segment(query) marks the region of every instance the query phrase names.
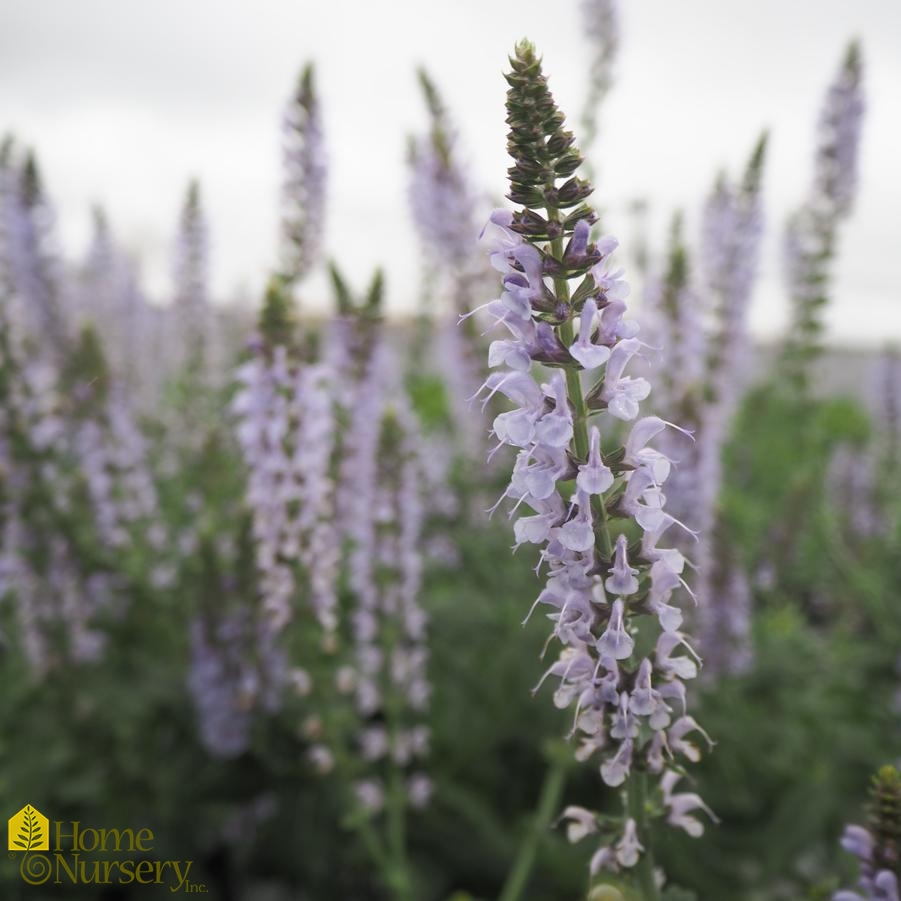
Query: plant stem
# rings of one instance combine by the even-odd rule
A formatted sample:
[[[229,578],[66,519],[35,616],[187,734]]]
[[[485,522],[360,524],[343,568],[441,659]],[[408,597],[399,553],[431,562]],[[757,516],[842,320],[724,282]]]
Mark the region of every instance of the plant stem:
[[[387,727],[389,732],[391,753],[387,759],[390,770],[387,780],[386,817],[386,842],[388,850],[388,866],[385,877],[395,901],[412,901],[412,887],[407,856],[406,815],[407,798],[402,768],[393,758],[393,751],[397,747],[402,725],[402,701],[387,674],[384,678],[383,691],[385,699],[384,709]],[[383,630],[381,636],[382,649],[386,659],[390,659],[391,650],[401,639],[396,622],[392,628]]]
[[[387,873],[388,868],[387,857],[377,835],[370,822],[364,820],[355,827],[373,863]]]
[[[561,754],[556,753],[547,769],[535,813],[527,833],[519,848],[516,858],[497,901],[519,901],[531,875],[540,841],[548,828],[560,801],[566,778],[567,763]]]
[[[405,813],[406,797],[401,772],[397,765],[393,763],[388,799],[388,840],[391,861],[388,876],[396,901],[410,901],[412,894],[406,851],[406,820]]]
[[[654,864],[646,813],[647,787],[647,774],[642,771],[633,771],[627,784],[627,806],[628,814],[636,823],[638,839],[645,849],[634,869],[635,880],[641,896],[642,901],[658,901],[659,895],[654,877]]]
[[[587,422],[589,413],[586,403],[579,371],[571,367],[565,367],[565,376],[568,398],[573,409],[573,422],[575,450],[580,459],[587,460],[589,452],[589,443]],[[601,523],[600,536],[604,553],[611,558],[613,554],[613,544],[608,525],[608,514],[602,498],[592,497],[592,509],[599,514]],[[572,315],[559,326],[559,335],[565,347],[570,347],[574,338],[574,329]],[[556,296],[562,300],[569,301],[569,288],[565,279],[554,278]],[[552,242],[552,252],[557,259],[562,259],[562,242],[558,239]]]

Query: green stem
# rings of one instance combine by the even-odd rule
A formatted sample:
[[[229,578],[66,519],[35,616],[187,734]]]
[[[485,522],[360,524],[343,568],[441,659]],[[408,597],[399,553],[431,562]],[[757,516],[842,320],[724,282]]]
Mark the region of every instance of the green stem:
[[[587,459],[589,451],[589,442],[587,425],[588,411],[584,396],[579,372],[574,368],[568,366],[565,370],[565,376],[568,396],[573,407],[574,417],[574,442],[577,455],[582,459]],[[567,347],[573,342],[574,332],[572,320],[570,319],[559,326],[560,338]]]
[[[633,771],[627,784],[627,813],[636,823],[638,839],[645,849],[633,871],[642,901],[658,901],[659,895],[654,876],[654,865],[647,819],[647,774],[642,771]]]
[[[364,820],[359,823],[355,827],[372,861],[383,873],[387,873],[389,869],[388,858],[370,821]]]
[[[392,764],[391,778],[386,798],[387,834],[371,819],[358,813],[354,816],[351,827],[358,835],[383,884],[396,901],[412,901],[412,890],[406,858],[405,833],[405,797],[402,776],[397,766]],[[354,772],[355,766],[341,741],[332,741],[332,750],[335,761],[335,774],[344,784],[344,801],[347,811],[354,811],[359,804],[350,788],[350,774]],[[335,714],[342,709],[336,697],[329,691],[322,706],[326,723],[326,734],[339,736],[343,731]]]
[[[394,760],[393,753],[398,744],[403,718],[403,703],[390,679],[385,673],[382,688],[385,700],[384,707],[387,728],[389,732],[391,753],[388,758],[389,773],[387,779],[386,818],[386,840],[388,851],[388,868],[385,874],[387,882],[395,901],[412,901],[413,893],[407,853],[406,805],[407,800],[402,768]],[[401,642],[402,638],[396,622],[390,628],[382,629],[381,637],[382,650],[386,660],[390,658],[392,648]]]
[[[546,772],[535,814],[524,839],[519,848],[517,856],[505,882],[498,901],[518,901],[527,885],[533,868],[540,841],[547,830],[560,802],[566,778],[567,763],[561,754],[557,753],[554,757]]]
[[[406,796],[401,772],[398,766],[392,763],[391,783],[389,787],[388,806],[388,842],[390,850],[390,868],[387,874],[395,897],[398,901],[411,901],[413,896],[406,851]]]
[[[585,398],[579,370],[566,366],[565,371],[567,395],[573,410],[574,445],[577,456],[582,460],[587,460],[589,452],[588,421],[589,412]],[[613,544],[608,525],[608,515],[603,498],[594,496],[592,500],[592,508],[599,517],[601,525],[600,534],[603,552],[608,558],[613,556]],[[559,326],[559,336],[565,347],[569,347],[574,339],[574,329],[572,315]],[[562,278],[554,278],[555,294],[560,299],[568,302],[570,298],[568,282]],[[558,260],[562,259],[563,252],[561,238],[551,242],[552,253]]]

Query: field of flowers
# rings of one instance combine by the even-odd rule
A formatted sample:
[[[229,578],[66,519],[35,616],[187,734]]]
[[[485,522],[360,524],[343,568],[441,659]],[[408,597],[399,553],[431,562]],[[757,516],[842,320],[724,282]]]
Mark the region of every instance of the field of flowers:
[[[901,636],[901,357],[891,346],[865,360],[858,390],[845,396],[830,388],[848,357],[822,339],[844,224],[853,214],[866,101],[864,48],[852,42],[824,75],[822,107],[812,111],[810,169],[789,222],[766,221],[767,134],[749,144],[744,165],[715,175],[696,211],[697,235],[675,213],[665,248],[608,236],[591,165],[619,45],[614,0],[586,0],[584,33],[594,56],[584,110],[560,110],[538,48],[522,40],[506,62],[509,169],[488,186],[474,184],[459,148],[465,129],[426,70],[418,72],[426,128],[408,141],[409,211],[422,244],[421,308],[409,318],[387,315],[382,272],[360,287],[321,248],[331,172],[316,69],[305,65],[284,109],[281,230],[270,277],[255,308],[210,302],[206,200],[198,182],[188,186],[178,224],[171,303],[153,304],[101,208],[85,260],[60,254],[54,205],[26,136],[9,135],[0,149],[0,802],[10,817],[28,804],[63,824],[153,830],[152,860],[191,861],[190,884],[223,901],[664,901],[898,900],[901,864]],[[0,869],[3,899],[167,897],[178,882],[144,886],[90,865],[75,876],[10,827],[10,857]],[[748,332],[762,238],[769,229],[783,242],[790,330],[775,346],[758,347]],[[308,303],[310,274],[329,272],[331,313]],[[485,192],[507,199],[492,212]]]

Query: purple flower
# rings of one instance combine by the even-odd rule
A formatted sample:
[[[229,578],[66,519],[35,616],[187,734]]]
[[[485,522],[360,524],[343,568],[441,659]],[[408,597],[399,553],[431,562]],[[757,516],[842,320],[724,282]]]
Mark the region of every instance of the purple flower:
[[[613,80],[613,68],[619,49],[619,16],[617,0],[582,0],[581,7],[583,26],[591,50],[588,90],[582,121],[584,131],[583,148],[587,154],[595,142],[599,131],[599,110],[612,86]]]
[[[325,224],[327,177],[328,173],[320,99],[315,89],[313,66],[308,64],[303,70],[295,92],[284,111],[282,130],[283,136],[283,179],[281,197],[282,274],[289,282],[304,278],[320,256]]]
[[[511,198],[522,197],[526,211],[493,214],[483,234],[490,259],[515,302],[496,301],[488,306],[506,333],[491,355],[496,369],[482,385],[486,399],[502,394],[513,406],[494,419],[494,437],[518,451],[507,496],[523,509],[514,526],[516,541],[538,544],[544,585],[534,606],[545,608],[561,651],[541,681],[553,676],[559,681],[552,697],[557,707],[574,707],[574,733],[579,735],[578,760],[596,760],[604,783],[630,791],[636,769],[664,776],[680,758],[693,762],[699,753],[691,738],[700,728],[685,712],[684,681],[697,676],[698,664],[681,626],[681,611],[669,601],[680,586],[684,558],[678,550],[657,548],[661,534],[674,521],[666,512],[662,486],[672,470],[668,456],[648,444],[669,425],[659,417],[639,418],[641,402],[650,394],[650,382],[626,372],[642,348],[635,323],[624,318],[627,285],[608,259],[616,241],[590,242],[587,226],[593,219],[585,207],[578,222],[564,225],[555,211],[556,193],[530,181],[532,169],[524,149],[533,138],[526,124],[539,95],[548,107],[553,103],[530,47],[520,44],[508,81],[516,164],[511,170]],[[647,838],[645,821],[626,818],[617,837],[605,826],[592,868],[638,866]],[[569,808],[570,834],[587,835],[598,825],[579,808]],[[601,438],[619,434],[621,421],[635,421],[625,447],[602,449]],[[653,655],[641,656],[635,636],[646,630],[659,635]],[[581,282],[564,292],[558,274],[566,262]],[[635,530],[621,520],[630,519],[646,534],[641,542],[629,542]],[[517,107],[519,84],[530,83],[528,101]],[[591,186],[574,178],[570,189],[587,194]],[[546,153],[554,137],[535,152]]]
[[[209,327],[210,316],[208,292],[208,227],[202,207],[199,184],[193,181],[189,186],[181,212],[175,247],[173,270],[175,326],[177,332],[170,337],[180,347],[179,360],[181,366],[191,365],[201,369],[205,361],[205,348]]]
[[[862,65],[859,47],[852,43],[841,66],[828,90],[818,123],[818,141],[815,164],[815,186],[820,196],[831,203],[838,214],[847,215],[853,205],[857,184],[858,152],[865,104],[862,92]]]
[[[250,739],[250,707],[248,703],[254,691],[254,676],[247,663],[249,652],[246,623],[241,616],[231,616],[212,629],[209,623],[197,619],[191,627],[191,665],[188,685],[200,720],[201,740],[208,751],[214,756],[228,759],[238,756],[247,749]]]
[[[260,659],[281,659],[278,640],[297,610],[296,596],[302,593],[325,636],[334,632],[338,625],[336,585],[340,563],[341,535],[335,514],[336,486],[332,471],[336,440],[336,388],[325,365],[300,361],[296,349],[280,342],[272,346],[262,339],[256,343],[253,356],[236,373],[239,386],[231,406],[237,420],[237,436],[247,471],[246,501],[251,513],[260,596],[257,638],[260,648]],[[283,667],[275,665],[266,681],[273,702],[282,686]]]
[[[822,328],[822,311],[828,298],[831,275],[831,261],[834,256],[841,222],[850,215],[857,186],[857,160],[864,106],[862,87],[862,62],[859,46],[853,42],[849,47],[838,73],[828,91],[819,121],[813,180],[806,200],[790,219],[786,229],[784,247],[786,279],[792,307],[792,316],[789,337],[783,356],[783,365],[791,379],[801,388],[806,387],[808,363],[817,355]]]

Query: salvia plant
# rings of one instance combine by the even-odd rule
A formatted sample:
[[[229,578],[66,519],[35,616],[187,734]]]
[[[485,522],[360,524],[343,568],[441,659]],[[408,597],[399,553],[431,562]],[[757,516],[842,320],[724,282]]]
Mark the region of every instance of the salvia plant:
[[[869,820],[866,826],[850,825],[846,827],[841,843],[844,849],[858,858],[860,869],[857,891],[843,890],[833,895],[833,901],[898,901],[901,870],[901,778],[893,766],[884,766],[873,777]]]
[[[859,546],[878,538],[891,542],[896,536],[899,512],[894,493],[884,491],[882,486],[896,483],[901,461],[899,435],[899,401],[901,397],[901,357],[896,347],[888,347],[881,352],[872,367],[869,391],[870,432],[867,443],[845,441],[835,449],[827,476],[829,491],[828,498],[846,526],[841,532],[844,542]]]
[[[105,642],[104,619],[121,614],[136,574],[131,565],[139,546],[138,531],[151,528],[157,512],[155,491],[147,465],[146,446],[128,407],[111,378],[96,334],[88,328],[73,342],[55,300],[59,298],[59,269],[37,237],[48,223],[35,212],[44,204],[35,167],[27,161],[20,176],[4,151],[3,185],[26,185],[28,201],[23,204],[14,192],[2,194],[0,237],[0,268],[3,296],[3,402],[4,492],[3,552],[4,592],[13,594],[27,661],[36,674],[101,658]],[[39,342],[27,307],[43,298],[46,313],[58,323],[42,320],[54,340]]]
[[[763,232],[764,136],[741,175],[720,174],[697,216],[676,214],[659,261],[633,252],[648,288],[641,330],[629,316],[616,239],[602,234],[583,152],[594,147],[619,45],[618,5],[606,0],[581,3],[592,54],[581,150],[568,130],[531,43],[517,45],[507,75],[509,205],[485,218],[457,124],[432,78],[418,73],[428,121],[408,145],[409,205],[421,245],[425,302],[416,323],[388,319],[382,271],[358,292],[334,262],[328,266],[338,310],[312,313],[327,221],[324,111],[311,64],[303,69],[285,109],[278,242],[258,310],[212,302],[206,205],[192,182],[178,220],[170,305],[152,304],[138,282],[138,266],[99,207],[86,254],[72,264],[58,250],[54,207],[32,153],[10,138],[0,143],[0,658],[4,681],[0,795],[90,823],[145,804],[150,825],[192,854],[212,894],[227,899],[269,893],[417,901],[586,897],[595,900],[827,896],[839,882],[823,871],[863,772],[893,752],[901,700],[894,601],[898,578],[901,365],[888,350],[863,405],[819,403],[784,383],[807,388],[842,224],[853,206],[862,102],[860,51],[852,45],[822,113],[813,184],[789,228],[795,328],[781,368],[742,405],[750,347],[748,320]],[[845,829],[841,845],[857,859],[858,881],[835,901],[898,901],[901,778],[888,766],[877,772],[866,819]],[[499,491],[513,531],[483,512]],[[707,688],[691,705],[687,684],[703,672]],[[723,745],[695,769],[713,743],[702,723]]]
[[[280,274],[289,283],[297,282],[305,277],[320,256],[325,220],[327,179],[328,171],[321,103],[316,88],[314,67],[308,63],[301,72],[294,93],[285,108],[282,127],[283,153],[283,178],[281,202],[281,259]]]
[[[231,406],[239,421],[237,435],[248,473],[246,502],[251,514],[260,599],[255,624],[261,688],[269,706],[275,703],[282,686],[284,649],[280,645],[280,637],[297,612],[297,598],[306,597],[310,612],[326,634],[336,628],[336,580],[340,551],[335,527],[333,483],[330,478],[335,437],[332,394],[323,366],[303,360],[294,331],[292,315],[284,281],[276,277],[270,282],[261,316],[261,326],[250,347],[251,358],[237,370],[238,389]]]
[[[155,352],[160,350],[158,337],[159,315],[148,303],[139,286],[134,264],[119,246],[105,211],[98,205],[92,212],[92,235],[79,277],[74,301],[79,326],[89,324],[102,339],[103,351],[115,380],[144,408],[152,407],[160,386],[162,373]]]
[[[11,183],[7,197],[10,246],[9,251],[18,290],[23,298],[26,327],[32,336],[41,338],[47,354],[54,356],[57,364],[61,364],[69,334],[69,326],[62,305],[60,278],[60,264],[55,227],[56,215],[45,188],[37,159],[33,152],[27,152],[23,160],[17,160],[14,155],[15,145],[9,145],[6,150],[8,173]]]
[[[600,133],[600,109],[613,85],[613,72],[620,45],[618,1],[614,0],[581,0],[581,11],[584,31],[588,41],[591,56],[589,69],[588,90],[582,117],[582,149],[589,158]]]
[[[698,629],[701,649],[710,673],[741,672],[750,664],[750,589],[739,549],[732,546],[722,518],[723,454],[746,376],[749,342],[748,315],[756,279],[763,231],[762,178],[767,141],[765,133],[755,146],[740,182],[721,175],[703,209],[700,258],[703,268],[702,290],[712,309],[713,326],[705,347],[706,360],[703,392],[697,420],[688,420],[695,432],[696,449],[694,481],[696,513],[689,521],[701,532],[696,558],[697,574],[694,585],[698,601]]]
[[[425,134],[411,138],[408,152],[410,209],[421,242],[425,264],[424,278],[431,296],[426,298],[431,308],[425,312],[432,318],[432,334],[414,343],[420,354],[431,347],[435,362],[433,367],[448,389],[448,412],[462,452],[470,459],[480,456],[484,447],[484,427],[473,415],[469,401],[484,376],[484,349],[476,319],[469,317],[488,275],[484,257],[479,251],[476,239],[479,229],[477,217],[481,199],[468,174],[456,130],[437,87],[425,70],[421,69],[418,74],[429,117],[429,128]],[[462,329],[457,327],[457,319],[464,316]],[[426,360],[413,361],[424,369]]]
[[[429,258],[431,265],[452,282],[450,289],[454,306],[459,314],[471,311],[473,298],[469,294],[473,277],[482,270],[481,260],[474,252],[476,236],[478,232],[477,216],[478,195],[470,181],[460,152],[459,139],[443,100],[428,73],[422,68],[417,75],[429,116],[429,128],[426,134],[410,139],[408,154],[410,173],[409,198],[414,221],[421,235],[423,251]]]
[[[723,452],[745,376],[748,341],[747,315],[754,286],[762,232],[761,181],[766,143],[765,134],[755,146],[741,182],[720,174],[702,210],[699,250],[693,259],[683,232],[681,215],[675,216],[663,272],[652,271],[646,285],[645,314],[656,352],[655,369],[659,372],[656,408],[676,418],[691,434],[670,429],[661,436],[661,449],[679,463],[667,486],[670,513],[701,533],[693,554],[697,567],[691,584],[698,601],[698,631],[707,675],[743,670],[749,663],[749,588],[741,561],[719,520]]]
[[[173,260],[174,301],[178,331],[172,338],[178,344],[178,365],[192,371],[203,372],[210,314],[208,292],[208,227],[202,206],[199,182],[192,181],[188,187],[180,215]]]
[[[894,473],[901,464],[901,350],[896,346],[890,346],[883,351],[878,360],[876,372],[874,391],[876,402],[875,416],[879,425],[881,440],[881,455],[890,474]]]
[[[423,524],[422,479],[416,428],[409,410],[396,403],[385,404],[378,422],[378,439],[369,483],[362,498],[371,502],[365,545],[356,549],[356,585],[351,623],[353,642],[353,695],[361,727],[356,737],[358,760],[353,788],[361,828],[374,829],[370,839],[377,861],[385,861],[382,872],[398,898],[413,898],[406,861],[405,808],[425,806],[432,792],[431,781],[421,767],[430,740],[424,716],[431,689],[427,677],[426,617],[419,602],[423,564],[418,550]],[[364,585],[359,578],[365,553],[369,580]]]
[[[703,208],[700,248],[693,261],[679,214],[674,218],[666,260],[662,272],[652,272],[646,287],[645,315],[656,353],[655,368],[658,372],[657,406],[672,411],[693,434],[693,442],[680,433],[664,436],[681,463],[669,486],[671,509],[705,532],[709,530],[721,481],[720,462],[723,445],[740,391],[748,343],[747,315],[754,286],[762,232],[761,177],[766,142],[764,136],[756,146],[740,183],[734,183],[724,174],[719,177]]]
[[[343,546],[342,617],[330,622],[328,639],[321,647],[319,677],[309,688],[311,710],[302,727],[309,744],[306,759],[316,773],[334,776],[344,788],[345,825],[359,834],[387,889],[398,899],[414,898],[411,872],[407,858],[406,810],[425,806],[433,787],[421,764],[430,744],[426,715],[430,691],[427,669],[426,617],[420,599],[423,571],[422,543],[428,510],[423,460],[424,445],[415,418],[390,357],[382,325],[383,279],[378,272],[364,296],[358,299],[336,266],[331,266],[341,325],[325,336],[324,360],[331,361],[328,404],[334,422],[333,453],[322,457],[327,469],[318,473],[317,482],[333,486],[334,509],[327,521],[334,529],[330,546],[319,551],[336,555]],[[310,561],[314,570],[327,562],[317,556]],[[330,412],[323,408],[318,417],[328,420]]]
[[[648,898],[658,897],[649,824],[657,815],[692,834],[701,834],[706,807],[696,793],[679,790],[685,762],[700,759],[694,736],[709,739],[686,710],[685,681],[697,676],[698,662],[682,626],[683,612],[670,600],[683,583],[685,560],[680,551],[657,546],[674,521],[665,511],[662,487],[672,462],[648,443],[671,425],[657,416],[639,417],[640,403],[651,393],[648,381],[624,373],[642,347],[635,322],[625,318],[628,286],[610,261],[616,239],[589,240],[595,214],[586,202],[593,187],[576,174],[582,159],[550,92],[533,45],[518,44],[507,77],[508,150],[513,159],[508,197],[519,209],[493,213],[483,235],[493,266],[503,274],[502,294],[487,310],[511,335],[491,344],[485,393],[505,395],[516,406],[494,419],[493,431],[500,444],[517,449],[513,476],[506,495],[525,511],[515,521],[516,544],[535,544],[540,550],[539,570],[547,581],[534,606],[549,610],[553,640],[563,646],[546,676],[557,680],[553,703],[573,710],[573,735],[578,737],[577,758],[598,766],[603,783],[622,792],[622,814],[599,814],[577,805],[563,811],[571,840],[591,837],[598,845],[589,867],[595,877],[603,869],[631,871],[637,888]],[[623,444],[613,443],[626,427]]]
[[[714,332],[707,349],[707,394],[720,419],[728,420],[734,412],[740,383],[734,374],[743,371],[749,347],[748,317],[757,274],[764,223],[762,203],[762,180],[766,158],[768,135],[763,133],[755,146],[741,179],[731,179],[724,173],[719,176],[704,206],[702,220],[702,234],[699,258],[703,275],[703,289],[713,309]]]
[[[893,537],[899,523],[899,510],[893,494],[881,490],[882,485],[896,484],[901,468],[901,351],[892,345],[881,352],[873,369],[870,396],[870,413],[872,424],[872,433],[867,453],[861,461],[859,482],[865,487],[865,496],[859,499],[859,507],[855,506],[854,510],[871,532],[881,532],[889,538]],[[866,526],[860,534],[867,535]]]
[[[805,201],[789,220],[784,237],[785,273],[792,311],[789,339],[784,350],[784,366],[793,383],[803,389],[808,384],[810,364],[821,352],[824,308],[828,302],[831,285],[833,264],[841,225],[852,212],[858,181],[858,151],[865,106],[863,96],[863,63],[859,45],[853,42],[848,48],[838,72],[828,90],[818,123],[813,179]]]

